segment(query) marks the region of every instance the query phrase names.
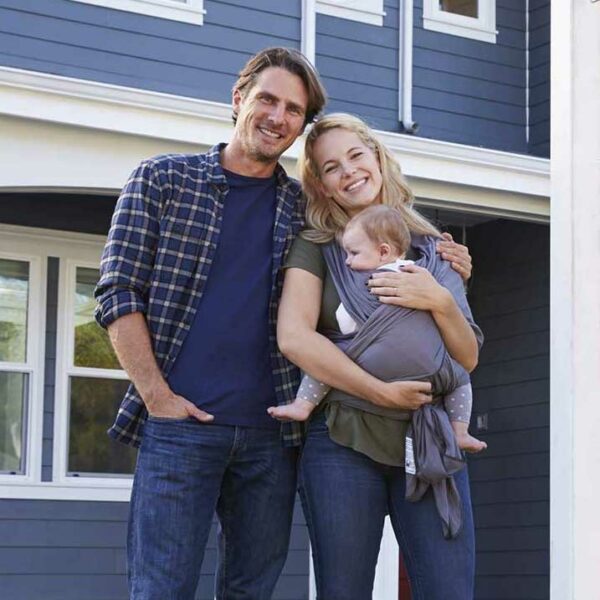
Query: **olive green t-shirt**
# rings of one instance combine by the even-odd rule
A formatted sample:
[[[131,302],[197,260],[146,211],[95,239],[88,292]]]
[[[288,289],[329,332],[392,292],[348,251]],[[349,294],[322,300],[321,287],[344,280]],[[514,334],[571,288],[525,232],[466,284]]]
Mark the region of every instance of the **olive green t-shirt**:
[[[333,441],[367,455],[375,461],[392,466],[404,466],[405,440],[408,422],[379,416],[336,402],[328,402],[327,396],[322,403],[326,416],[330,436]],[[317,332],[323,333],[329,330],[339,331],[335,313],[340,304],[340,299],[322,253],[322,245],[297,237],[290,250],[283,268],[299,268],[313,274],[323,281],[323,289],[319,319],[317,325]]]

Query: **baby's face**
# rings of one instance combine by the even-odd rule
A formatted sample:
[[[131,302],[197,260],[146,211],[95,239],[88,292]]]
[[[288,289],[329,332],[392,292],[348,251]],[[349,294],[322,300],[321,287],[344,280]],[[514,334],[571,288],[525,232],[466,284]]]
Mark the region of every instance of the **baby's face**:
[[[379,245],[368,237],[361,226],[354,226],[345,229],[342,239],[342,245],[347,254],[346,265],[355,270],[372,270],[377,268],[386,262],[381,255]]]

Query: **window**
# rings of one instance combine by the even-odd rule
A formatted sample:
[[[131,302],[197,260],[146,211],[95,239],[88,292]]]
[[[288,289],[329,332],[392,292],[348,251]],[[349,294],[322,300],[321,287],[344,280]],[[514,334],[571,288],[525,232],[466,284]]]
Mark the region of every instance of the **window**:
[[[0,406],[0,473],[23,474],[25,471],[25,457],[24,452],[26,433],[26,419],[28,403],[28,385],[29,373],[25,370],[27,366],[27,318],[29,299],[29,262],[21,260],[0,259],[0,396],[3,400]]]
[[[7,252],[9,244],[2,243],[0,249],[0,482],[31,479],[38,472],[41,441],[38,437],[40,418],[39,404],[33,402],[39,395],[42,376],[39,337],[41,311],[40,282],[40,261],[35,257]]]
[[[425,29],[492,43],[495,43],[497,34],[496,29],[495,0],[424,0],[423,9],[423,25]]]
[[[106,332],[94,322],[94,291],[105,237],[0,224],[0,498],[62,499],[123,501],[129,499],[136,454],[135,449],[113,441],[106,434],[129,383],[114,354]]]
[[[203,25],[203,19],[205,11],[203,8],[203,0],[72,0],[74,1],[151,16],[183,22],[199,25]]]
[[[474,18],[478,18],[478,0],[440,0],[439,6],[442,11],[452,14],[456,14]]]
[[[57,364],[59,381],[57,385],[55,432],[55,444],[58,449],[54,464],[55,479],[80,485],[83,479],[122,479],[131,475],[134,469],[136,454],[133,448],[116,443],[107,436],[106,431],[111,424],[129,384],[126,373],[122,370],[112,348],[107,332],[98,326],[93,315],[96,303],[92,293],[99,276],[97,263],[86,263],[69,259],[62,262],[60,273],[61,291],[59,298],[59,330],[62,352]]]
[[[383,19],[386,14],[383,9],[383,0],[317,0],[316,5],[316,11],[322,14],[361,22],[373,25],[383,26]]]

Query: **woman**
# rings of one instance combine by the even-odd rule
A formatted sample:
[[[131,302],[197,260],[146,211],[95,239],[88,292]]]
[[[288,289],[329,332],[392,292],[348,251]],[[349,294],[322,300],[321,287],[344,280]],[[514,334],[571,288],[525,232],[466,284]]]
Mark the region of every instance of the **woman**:
[[[463,503],[463,528],[454,540],[444,540],[432,494],[413,504],[405,501],[405,474],[403,468],[384,465],[355,450],[377,423],[361,417],[334,400],[335,390],[310,422],[300,465],[300,490],[311,539],[318,595],[327,600],[364,600],[371,597],[375,569],[385,516],[389,514],[409,572],[414,600],[467,600],[472,597],[474,562],[474,535],[467,476],[465,468],[454,477]],[[303,185],[308,200],[307,215],[308,231],[296,242],[289,255],[278,321],[278,342],[284,354],[312,376],[344,394],[364,399],[380,407],[414,410],[431,401],[429,382],[381,382],[350,361],[323,333],[336,328],[334,313],[340,301],[322,256],[320,244],[335,240],[349,219],[367,207],[381,202],[399,208],[412,233],[437,235],[436,229],[411,208],[412,198],[394,158],[362,121],[349,115],[329,115],[315,124],[308,136],[300,165]],[[412,268],[410,273],[375,274],[369,285],[381,301],[431,312],[452,357],[470,371],[476,365],[478,353],[477,337],[448,290],[440,286],[425,269]],[[396,421],[392,429],[387,427],[385,435],[405,437],[407,421]]]

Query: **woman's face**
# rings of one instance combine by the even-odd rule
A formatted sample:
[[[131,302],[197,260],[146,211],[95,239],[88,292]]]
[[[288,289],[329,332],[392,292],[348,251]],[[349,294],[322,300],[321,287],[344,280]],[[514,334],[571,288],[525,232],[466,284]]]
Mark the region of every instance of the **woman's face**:
[[[318,169],[320,181],[325,195],[333,200],[351,216],[371,205],[380,202],[382,179],[379,162],[375,153],[369,147],[364,144],[356,133],[339,128],[328,131],[320,136],[314,144],[314,159]]]

